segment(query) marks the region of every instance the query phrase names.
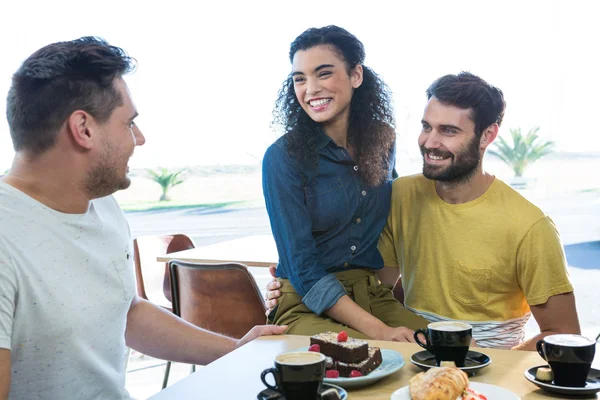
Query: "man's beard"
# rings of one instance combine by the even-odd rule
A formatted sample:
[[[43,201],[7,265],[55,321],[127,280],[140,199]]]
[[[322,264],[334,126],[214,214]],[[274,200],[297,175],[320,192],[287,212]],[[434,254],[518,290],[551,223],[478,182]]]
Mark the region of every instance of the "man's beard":
[[[114,193],[119,190],[127,189],[131,183],[130,179],[126,175],[121,177],[119,174],[113,154],[115,154],[113,145],[107,144],[106,150],[99,164],[92,169],[87,178],[85,184],[86,189],[92,199],[104,197]]]
[[[475,173],[481,160],[479,148],[479,139],[476,135],[465,150],[455,155],[449,152],[432,150],[428,150],[423,146],[421,146],[421,152],[423,156],[427,153],[437,156],[446,157],[450,157],[451,163],[448,167],[428,165],[424,159],[423,168],[423,174],[426,178],[438,181],[453,183],[460,183],[468,181]]]

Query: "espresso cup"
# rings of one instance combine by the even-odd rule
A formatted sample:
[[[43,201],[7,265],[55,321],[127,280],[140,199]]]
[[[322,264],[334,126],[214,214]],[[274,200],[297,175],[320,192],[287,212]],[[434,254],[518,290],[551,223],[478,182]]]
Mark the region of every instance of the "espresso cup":
[[[318,393],[325,374],[325,356],[319,352],[299,351],[285,352],[276,356],[274,362],[275,367],[264,370],[261,374],[261,380],[267,387],[283,395],[286,400],[295,400],[316,399]],[[273,386],[266,381],[267,374],[273,374],[275,381],[275,386]]]
[[[554,375],[554,379],[553,383],[558,386],[577,387],[585,387],[588,374],[595,355],[595,341],[579,335],[567,334],[557,334],[548,336],[537,342],[536,347],[538,352],[543,359],[547,361]]]
[[[453,361],[457,367],[463,367],[472,338],[472,326],[464,322],[452,321],[441,321],[428,324],[427,329],[419,329],[414,332],[414,337],[417,343],[435,356],[437,367],[443,361]],[[426,345],[419,338],[420,333],[424,337]]]

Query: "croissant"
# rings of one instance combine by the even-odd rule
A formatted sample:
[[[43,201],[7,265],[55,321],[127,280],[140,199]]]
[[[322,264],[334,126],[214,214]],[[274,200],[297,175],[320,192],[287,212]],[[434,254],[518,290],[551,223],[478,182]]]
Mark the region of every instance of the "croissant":
[[[409,388],[412,400],[455,400],[460,397],[467,388],[469,384],[467,376],[464,372],[457,368],[453,367],[451,368],[444,367],[440,368],[432,368],[425,373],[422,372],[411,378]]]

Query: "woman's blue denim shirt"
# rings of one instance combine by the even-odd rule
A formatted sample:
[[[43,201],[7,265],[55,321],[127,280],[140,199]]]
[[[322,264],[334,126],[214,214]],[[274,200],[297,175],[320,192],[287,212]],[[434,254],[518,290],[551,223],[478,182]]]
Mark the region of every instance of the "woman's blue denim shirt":
[[[320,133],[317,148],[319,155],[317,170],[304,167],[288,154],[285,134],[268,148],[264,156],[262,170],[263,190],[268,214],[279,256],[276,276],[289,279],[296,291],[300,294],[305,305],[316,314],[321,314],[330,308],[347,292],[333,273],[349,269],[362,268],[382,269],[383,261],[377,247],[378,239],[388,216],[391,197],[391,165],[388,179],[380,187],[369,187],[362,182],[358,173],[358,167],[345,148],[339,146],[324,133]]]

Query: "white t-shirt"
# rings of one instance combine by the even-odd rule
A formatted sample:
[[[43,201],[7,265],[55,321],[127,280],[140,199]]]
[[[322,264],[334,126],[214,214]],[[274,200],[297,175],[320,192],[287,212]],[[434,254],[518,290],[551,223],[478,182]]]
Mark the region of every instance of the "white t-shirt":
[[[135,292],[130,235],[127,221],[112,195],[92,201],[86,214],[64,214],[53,210],[0,180],[0,347],[11,350],[11,384],[9,399],[129,399],[125,386],[125,333],[127,313]]]

